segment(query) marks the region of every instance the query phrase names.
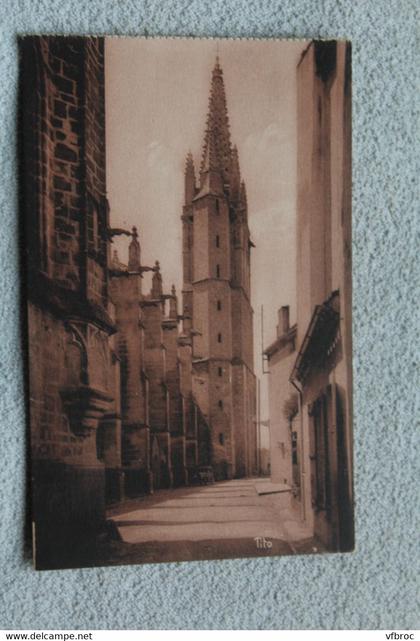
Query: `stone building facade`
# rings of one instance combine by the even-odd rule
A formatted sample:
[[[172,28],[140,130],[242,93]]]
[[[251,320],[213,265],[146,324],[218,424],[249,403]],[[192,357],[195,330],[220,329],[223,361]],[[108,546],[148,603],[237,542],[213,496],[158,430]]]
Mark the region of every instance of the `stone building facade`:
[[[299,430],[298,401],[296,390],[292,387],[289,381],[290,373],[296,359],[296,339],[297,329],[296,325],[290,326],[288,306],[283,306],[278,314],[277,337],[273,343],[267,347],[264,353],[268,365],[269,379],[270,452],[271,468],[271,479],[273,483],[279,483],[287,485],[290,492],[290,496],[299,501],[300,497],[301,475],[300,461],[301,457],[301,435]]]
[[[153,266],[143,266],[138,231],[111,228],[106,193],[104,94],[104,42],[102,38],[33,37],[22,39],[22,202],[26,230],[31,456],[34,536],[37,566],[45,568],[88,563],[93,559],[98,535],[106,530],[106,504],[197,480],[197,466],[210,464],[210,433],[208,424],[192,393],[192,333],[180,332],[181,321],[175,289],[164,293],[158,260]],[[114,235],[129,236],[128,263],[121,263],[111,245]],[[141,291],[145,271],[153,272],[151,292]]]
[[[23,101],[21,122],[22,138],[23,206],[26,228],[31,440],[32,452],[33,512],[36,516],[34,530],[38,565],[62,565],[71,554],[68,540],[89,558],[94,539],[104,520],[105,477],[103,465],[97,457],[96,431],[100,420],[113,410],[115,382],[118,378],[118,364],[112,359],[115,325],[109,305],[109,285],[107,260],[109,216],[105,181],[104,44],[102,38],[76,38],[33,37],[23,39],[21,44]]]
[[[297,433],[299,440],[301,483],[300,493],[303,518],[314,533],[330,550],[350,551],[354,544],[352,464],[351,271],[351,53],[349,43],[330,41],[314,41],[304,52],[298,66],[298,186],[297,209],[297,325],[294,339],[294,351],[287,383],[283,364],[272,363],[270,389],[272,394],[281,376],[286,394],[298,393]],[[274,358],[273,346],[265,351],[269,359]],[[272,474],[276,473],[273,459]],[[279,341],[284,342],[286,334]]]
[[[165,294],[158,261],[152,266],[143,266],[138,231],[112,228],[106,193],[104,71],[104,42],[102,38],[33,37],[22,39],[22,143],[23,209],[26,226],[30,408],[34,534],[37,566],[50,567],[84,563],[92,557],[98,534],[106,528],[106,504],[171,487],[197,482],[199,466],[212,466],[218,479],[257,473],[255,377],[253,373],[252,310],[250,303],[250,239],[245,188],[240,176],[237,149],[231,147],[222,72],[217,62],[213,74],[210,107],[199,185],[195,181],[192,157],[188,159],[185,179],[183,311],[180,315],[175,287]],[[111,244],[115,234],[130,237],[127,263],[121,262]],[[150,292],[143,292],[143,276],[146,271],[153,272]]]
[[[217,479],[248,476],[257,473],[256,404],[256,383],[253,368],[253,312],[250,300],[250,257],[252,244],[248,224],[248,215],[245,185],[241,180],[237,148],[231,145],[223,75],[218,59],[212,73],[208,115],[198,182],[196,178],[194,163],[190,153],[187,158],[185,176],[185,201],[182,217],[183,241],[183,327],[185,335],[192,338],[192,393],[210,429],[211,439],[211,462]]]
[[[192,358],[191,341],[179,332],[181,319],[178,313],[178,302],[174,285],[169,293],[164,293],[159,261],[152,267],[142,265],[137,229],[133,227],[128,264],[121,263],[115,251],[111,263],[111,276],[110,295],[115,309],[116,351],[120,366],[121,414],[121,437],[114,431],[121,444],[121,457],[118,473],[105,457],[106,474],[109,481],[107,501],[135,496],[161,489],[193,483],[196,466],[208,464],[208,427],[192,397]],[[151,292],[143,293],[142,281],[145,271],[153,271]],[[114,458],[118,445],[115,441],[109,449]]]

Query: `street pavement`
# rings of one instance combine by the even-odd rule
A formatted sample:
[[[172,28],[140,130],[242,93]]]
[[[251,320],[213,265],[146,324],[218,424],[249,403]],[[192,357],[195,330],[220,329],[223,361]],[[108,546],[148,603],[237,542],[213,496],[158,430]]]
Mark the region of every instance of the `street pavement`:
[[[242,479],[215,483],[210,485],[159,491],[153,495],[130,501],[109,510],[108,519],[120,540],[114,542],[109,551],[114,563],[158,562],[262,556],[272,556],[301,553],[313,553],[323,551],[300,521],[299,514],[290,508],[290,494],[285,492],[259,495],[257,490],[260,483],[267,483],[267,479]]]

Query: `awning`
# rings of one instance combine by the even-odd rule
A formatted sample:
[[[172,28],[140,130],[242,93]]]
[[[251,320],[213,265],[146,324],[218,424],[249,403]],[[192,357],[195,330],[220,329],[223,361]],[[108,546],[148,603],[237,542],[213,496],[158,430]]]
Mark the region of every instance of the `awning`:
[[[338,331],[340,318],[339,309],[339,292],[337,291],[332,294],[328,300],[321,305],[316,306],[298,354],[290,377],[290,381],[297,380],[303,383],[313,368],[317,368],[322,367],[332,350],[335,344]]]

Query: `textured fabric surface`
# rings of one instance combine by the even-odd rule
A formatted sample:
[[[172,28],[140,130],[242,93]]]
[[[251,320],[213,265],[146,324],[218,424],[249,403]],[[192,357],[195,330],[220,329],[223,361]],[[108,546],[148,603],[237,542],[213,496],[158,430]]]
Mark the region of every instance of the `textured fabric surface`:
[[[139,1],[3,0],[0,46],[0,155],[0,217],[1,384],[0,547],[2,578],[0,585],[0,628],[281,628],[405,628],[418,626],[415,609],[416,509],[415,492],[416,454],[415,416],[420,406],[415,365],[418,317],[418,264],[415,253],[415,239],[418,228],[415,206],[417,182],[415,152],[415,121],[419,114],[414,89],[417,78],[414,0],[355,0],[351,1],[257,0],[244,1],[214,0]],[[355,412],[356,550],[353,554],[170,564],[35,573],[24,550],[26,438],[21,327],[16,170],[17,34],[44,33],[176,35],[254,37],[345,37],[353,39],[354,154],[354,392]]]

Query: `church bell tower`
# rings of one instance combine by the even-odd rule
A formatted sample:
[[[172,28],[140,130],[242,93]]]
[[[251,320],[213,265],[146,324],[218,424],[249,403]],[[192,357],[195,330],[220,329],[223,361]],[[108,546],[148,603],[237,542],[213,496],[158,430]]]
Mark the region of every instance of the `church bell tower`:
[[[250,257],[252,244],[248,224],[248,215],[245,185],[241,180],[237,147],[231,144],[223,73],[217,57],[212,76],[208,110],[198,182],[192,155],[188,153],[185,171],[185,196],[182,219],[183,235],[183,332],[191,337],[193,347],[192,382],[193,396],[210,427],[211,439],[211,461],[216,479],[237,478],[257,474],[256,403],[256,387],[253,369],[253,313],[250,300]]]

